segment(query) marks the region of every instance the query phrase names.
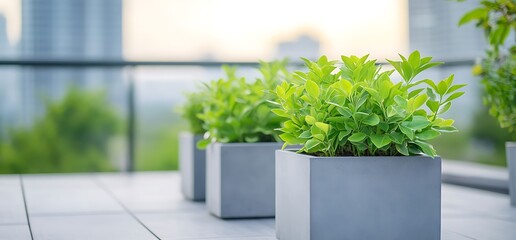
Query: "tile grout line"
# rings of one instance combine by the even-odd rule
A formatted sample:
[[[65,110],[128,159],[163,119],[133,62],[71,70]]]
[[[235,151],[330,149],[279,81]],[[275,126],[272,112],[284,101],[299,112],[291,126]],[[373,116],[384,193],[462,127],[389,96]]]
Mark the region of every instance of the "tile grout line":
[[[479,240],[476,238],[474,238],[461,233],[449,230],[445,230],[447,231],[458,235],[472,240]]]
[[[115,194],[110,191],[109,190],[101,181],[97,176],[92,175],[92,180],[103,190],[117,202],[130,216],[140,224],[155,237],[159,240],[161,240],[154,232],[150,230],[150,228],[145,225],[134,213],[129,210],[129,208],[124,205],[115,195]]]
[[[27,220],[27,224],[28,226],[31,238],[33,240],[34,238],[31,226],[28,210],[27,204],[27,200],[26,197],[24,184],[22,175],[19,175],[20,184],[21,188],[22,194],[25,210]]]

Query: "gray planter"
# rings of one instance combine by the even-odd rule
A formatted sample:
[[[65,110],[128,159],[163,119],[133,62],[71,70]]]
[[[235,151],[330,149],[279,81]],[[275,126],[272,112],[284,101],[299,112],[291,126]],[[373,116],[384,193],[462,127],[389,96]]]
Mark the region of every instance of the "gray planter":
[[[508,166],[509,176],[509,187],[510,199],[511,205],[516,207],[516,142],[506,142],[506,158]]]
[[[276,154],[276,237],[282,240],[334,240],[350,239],[387,240],[440,239],[441,205],[441,159],[421,156],[411,157],[317,157],[300,154],[294,152],[278,150]]]
[[[267,217],[274,217],[275,213],[275,150],[281,149],[282,143],[213,143],[208,146],[206,160],[207,158],[207,194],[206,199],[208,210],[214,215],[221,218],[244,218]]]
[[[196,201],[201,201],[205,199],[205,188],[206,164],[205,157],[206,155],[205,150],[196,149],[196,143],[202,139],[202,135],[194,135],[191,133],[184,132],[180,134],[179,141],[179,155],[181,178],[181,186],[184,196],[188,199]]]

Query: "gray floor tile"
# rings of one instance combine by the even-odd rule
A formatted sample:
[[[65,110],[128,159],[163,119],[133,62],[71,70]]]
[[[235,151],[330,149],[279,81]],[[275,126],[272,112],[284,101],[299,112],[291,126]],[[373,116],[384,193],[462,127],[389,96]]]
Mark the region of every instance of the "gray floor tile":
[[[158,213],[152,214],[146,213],[136,214],[139,219],[160,238],[166,240],[189,239],[219,238],[224,239],[246,239],[246,237],[253,237],[257,239],[274,239],[275,232],[273,219],[259,219],[237,220],[222,220],[215,217],[202,210],[196,210],[185,213]]]
[[[196,238],[196,240],[277,240],[277,238],[272,236],[268,237],[240,237],[232,238],[234,237],[228,238],[207,238],[199,239],[201,238]]]
[[[20,183],[20,179],[19,175],[4,175],[0,174],[0,186],[15,185],[19,185]]]
[[[448,230],[443,230],[441,234],[441,240],[476,240],[472,238],[461,234],[460,233],[452,232]]]
[[[157,239],[151,233],[135,220],[127,214],[107,214],[105,215],[92,215],[70,216],[41,216],[31,217],[31,227],[35,240],[43,239],[62,240],[93,240],[112,240],[117,239],[130,240],[134,239],[136,240]]]
[[[6,177],[0,177],[0,224],[26,224],[27,222],[22,190],[19,178],[18,176],[10,178]]]
[[[455,218],[443,219],[442,226],[443,232],[450,231],[455,233],[459,233],[463,236],[469,237],[472,239],[483,239],[488,240],[492,239],[501,240],[512,240],[516,239],[516,223],[508,221],[497,219],[486,218],[478,217],[467,217],[463,218]]]
[[[470,215],[485,216],[490,216],[496,218],[500,218],[515,222],[516,224],[516,208],[510,206],[509,200],[509,196],[505,194],[501,194],[457,186],[449,185],[443,185],[442,196],[442,201],[443,217],[445,217],[444,212],[449,210],[465,212]]]
[[[147,173],[129,174],[98,174],[97,176],[101,183],[110,191],[128,208],[133,212],[146,211],[176,210],[190,207],[194,205],[203,203],[193,203],[185,200],[180,191],[180,179],[179,174],[172,172],[145,172]]]
[[[28,225],[0,225],[0,239],[5,240],[30,240],[31,238],[29,229]]]
[[[29,215],[47,215],[64,214],[87,213],[116,212],[123,212],[124,210],[113,198],[94,181],[92,176],[88,175],[31,175],[29,176],[23,176],[26,197],[27,207]]]

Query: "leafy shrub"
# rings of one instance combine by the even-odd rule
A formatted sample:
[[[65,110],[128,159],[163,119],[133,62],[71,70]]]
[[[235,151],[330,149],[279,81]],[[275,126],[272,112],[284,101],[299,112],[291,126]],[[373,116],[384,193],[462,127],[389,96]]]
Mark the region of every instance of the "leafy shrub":
[[[431,62],[431,57],[420,58],[419,52],[415,51],[407,59],[400,54],[401,61],[388,61],[396,70],[380,72],[381,67],[377,66],[375,60],[369,60],[367,55],[361,58],[354,56],[348,57],[342,56],[342,67],[338,68],[337,61],[328,61],[324,55],[316,63],[303,58],[309,71],[295,73],[291,83],[284,82],[276,88],[279,108],[273,110],[277,115],[287,119],[282,125],[280,138],[287,144],[304,144],[300,152],[323,156],[368,155],[374,156],[395,155],[411,155],[423,153],[432,156],[436,154],[434,148],[427,142],[443,133],[457,131],[452,125],[454,120],[441,118],[438,116],[451,108],[451,101],[461,96],[463,92],[456,91],[465,85],[453,85],[453,74],[437,84],[428,79],[413,81],[417,74],[441,63]],[[403,81],[396,83],[391,78],[391,74],[395,71],[401,75]]]
[[[73,87],[62,100],[54,102],[48,102],[45,115],[34,123],[30,129],[20,129],[14,130],[9,134],[9,138],[0,144],[0,173],[25,173],[103,171],[113,170],[108,158],[108,141],[117,133],[121,126],[121,121],[113,108],[106,104],[105,94],[96,92],[83,92]]]
[[[246,82],[245,78],[236,76],[236,68],[225,66],[224,69],[227,75],[226,79],[220,79],[209,83],[201,94],[204,95],[203,112],[197,116],[204,121],[204,128],[208,131],[205,135],[205,139],[199,142],[198,146],[203,149],[209,143],[213,141],[224,143],[237,142],[270,142],[279,140],[278,132],[274,130],[280,126],[281,118],[270,111],[274,107],[269,100],[274,100],[274,96],[271,92],[288,74],[286,67],[286,61],[278,61],[269,63],[262,62],[259,69],[261,73],[262,77],[253,82]]]
[[[506,40],[516,28],[516,5],[513,0],[493,0],[489,1],[482,1],[479,7],[465,14],[459,21],[459,26],[472,21],[476,21],[476,26],[484,30],[485,37],[489,44],[489,48],[486,51],[486,55],[479,66],[474,66],[474,73],[482,75],[482,83],[487,91],[483,101],[490,108],[489,113],[498,120],[501,127],[506,128],[516,134],[516,47],[513,40],[512,45],[506,45]],[[516,135],[513,135],[514,139]]]
[[[203,94],[200,92],[193,92],[185,94],[186,98],[186,102],[182,105],[180,109],[181,115],[189,124],[190,130],[193,134],[204,134],[205,130],[203,128],[204,121],[200,119],[198,115],[202,112],[203,108],[203,101],[205,100]]]

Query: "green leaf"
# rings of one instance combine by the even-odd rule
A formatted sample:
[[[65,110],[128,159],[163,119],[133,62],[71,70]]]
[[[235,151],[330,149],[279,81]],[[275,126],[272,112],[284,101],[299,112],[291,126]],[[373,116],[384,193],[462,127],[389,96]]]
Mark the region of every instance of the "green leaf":
[[[407,99],[404,98],[398,95],[397,94],[394,98],[395,102],[399,105],[404,108],[406,107],[408,103]]]
[[[372,113],[364,119],[363,118],[362,123],[372,126],[376,126],[375,125],[379,124],[380,120],[380,119],[377,114]]]
[[[467,85],[465,84],[456,84],[458,85],[454,85],[449,88],[448,93],[451,93],[459,89],[464,87],[465,86]]]
[[[413,140],[415,135],[413,130],[409,129],[409,128],[402,125],[400,125],[399,128],[403,134],[404,133],[408,138],[409,136],[409,139]]]
[[[358,121],[362,121],[369,116],[369,114],[362,112],[356,112],[353,114],[353,118]]]
[[[305,120],[308,124],[312,125],[316,123],[314,122],[317,122],[317,120],[313,117],[309,115],[307,115],[306,117],[305,115]]]
[[[422,94],[422,95],[417,96],[414,101],[414,110],[418,109],[419,108],[428,100],[428,96],[426,94]]]
[[[315,139],[311,139],[309,140],[304,144],[304,148],[308,151],[311,151],[312,150],[320,144],[322,143],[318,140]]]
[[[421,66],[417,69],[416,73],[419,73],[427,69],[437,66],[444,64],[443,62],[432,62]]]
[[[390,140],[389,135],[383,134],[375,134],[369,137],[373,143],[377,148],[381,148],[391,143],[391,138]]]
[[[385,132],[387,132],[389,128],[389,124],[385,122],[381,122],[378,124],[378,128],[384,131]]]
[[[290,117],[290,116],[285,110],[281,109],[272,109],[271,111],[275,114],[281,117],[291,118]]]
[[[341,141],[351,132],[349,131],[341,131],[340,133],[339,131],[338,140]]]
[[[402,143],[404,139],[404,135],[401,133],[397,132],[393,132],[389,134],[390,137],[393,142],[400,144]]]
[[[425,89],[417,89],[412,91],[411,91],[408,96],[409,99],[415,96],[420,93],[420,92],[424,90]]]
[[[446,112],[450,109],[452,103],[450,102],[446,102],[448,103],[444,104],[442,108],[441,107],[438,114],[442,114]]]
[[[358,132],[353,134],[347,139],[351,142],[360,142],[364,140],[367,136],[367,135],[361,132]]]
[[[395,146],[397,151],[402,154],[406,156],[410,155],[409,154],[408,147],[407,149],[407,144],[405,143],[401,144],[396,144]]]
[[[452,94],[443,102],[448,102],[453,100],[463,95],[465,93],[463,92],[456,92]]]
[[[210,139],[201,139],[203,140],[199,140],[196,145],[198,149],[206,149],[207,146],[211,143]]]
[[[426,117],[420,116],[413,116],[413,118],[411,121],[405,122],[402,123],[402,126],[404,126],[412,130],[420,130],[430,125],[431,123]]]
[[[305,131],[301,133],[301,134],[297,137],[303,139],[308,139],[312,137],[312,135],[310,131]]]
[[[419,67],[420,63],[420,53],[417,51],[413,51],[415,52],[411,53],[408,59],[408,61],[412,67],[412,68],[416,68]]]
[[[435,127],[433,128],[440,132],[451,133],[459,131],[454,127],[452,126],[449,126],[445,127]]]
[[[438,90],[438,88],[434,81],[433,81],[429,79],[423,79],[425,80],[421,80],[430,86],[433,90],[437,92]]]
[[[477,8],[471,11],[470,11],[463,16],[459,21],[458,25],[460,26],[473,20],[478,19],[486,18],[488,13],[488,10],[484,8]]]
[[[320,91],[319,87],[315,82],[311,80],[307,80],[305,84],[305,88],[309,95],[313,98],[318,98],[319,96]]]
[[[443,81],[440,81],[437,87],[437,93],[442,96],[446,94],[446,92],[448,89],[448,85],[447,85],[445,80],[441,80]]]
[[[324,133],[328,134],[328,132],[330,127],[331,126],[325,123],[320,122],[316,122],[315,125],[317,127],[323,131]]]
[[[315,134],[314,133],[313,138],[321,141],[322,143],[325,139],[325,136],[322,134]]]
[[[423,140],[430,140],[435,138],[439,136],[440,134],[440,132],[430,129],[423,131],[419,133],[416,133],[416,138]]]
[[[299,144],[303,142],[304,141],[297,138],[297,137],[289,133],[284,133],[279,135],[279,137],[285,142],[289,144]]]
[[[426,92],[429,97],[430,100],[435,101],[437,99],[435,94],[433,90],[430,88],[425,89],[427,90]]]
[[[439,107],[439,103],[436,101],[428,100],[426,103],[426,105],[431,111],[435,113],[438,109]]]
[[[352,113],[350,109],[346,107],[340,107],[342,108],[337,108],[337,110],[342,116],[346,118],[350,118],[352,115]]]
[[[344,123],[346,122],[348,118],[342,117],[329,117],[328,116],[327,121],[331,122],[340,123]]]
[[[425,142],[420,141],[416,141],[415,144],[421,148],[422,152],[426,154],[427,155],[434,157],[436,153],[435,152],[435,151],[431,145]]]
[[[401,66],[403,70],[403,74],[402,76],[406,82],[410,82],[414,75],[413,74],[413,70],[411,66],[410,67],[410,63],[406,62],[402,62],[401,65]]]

